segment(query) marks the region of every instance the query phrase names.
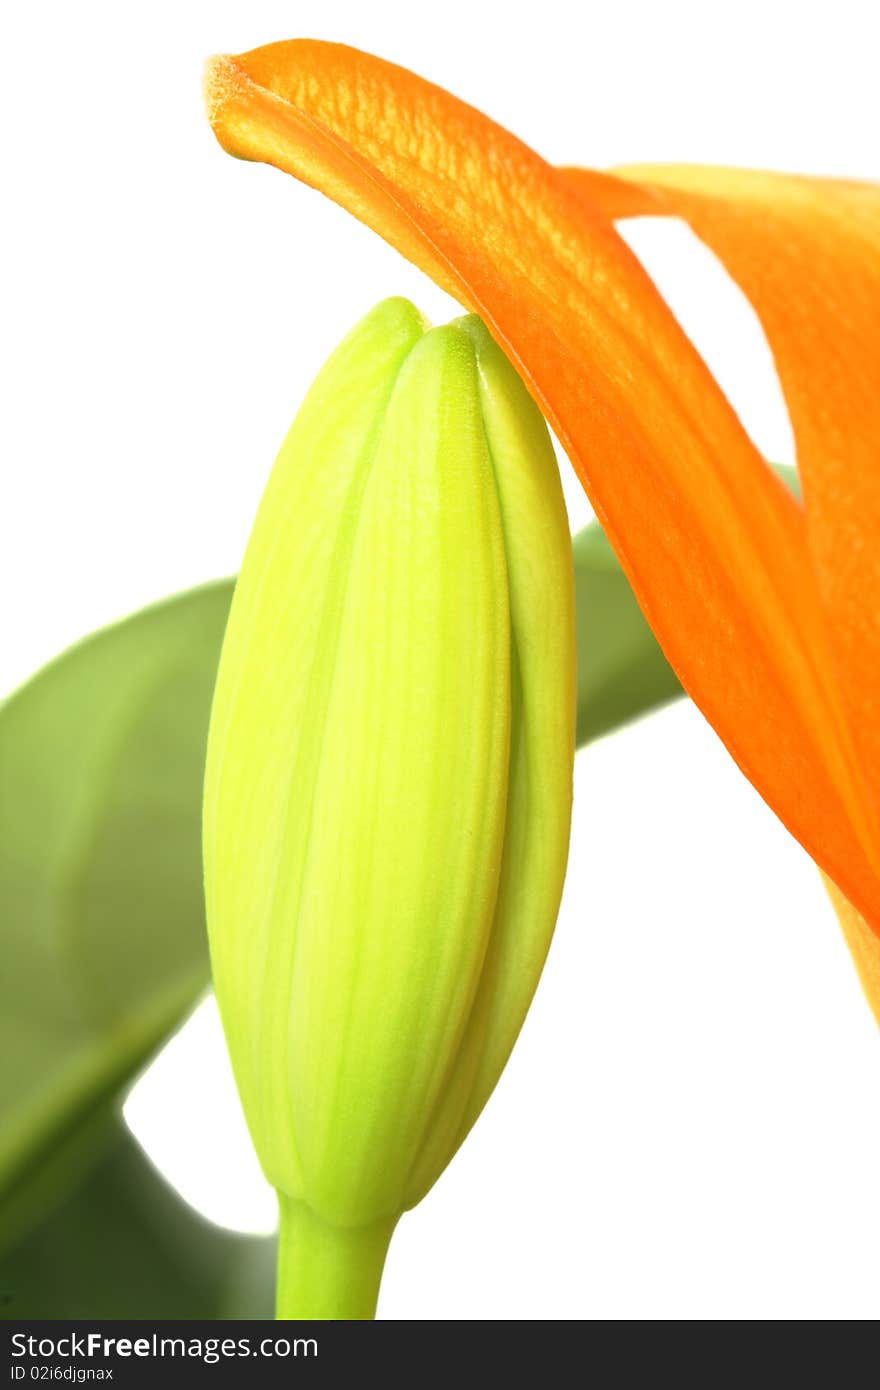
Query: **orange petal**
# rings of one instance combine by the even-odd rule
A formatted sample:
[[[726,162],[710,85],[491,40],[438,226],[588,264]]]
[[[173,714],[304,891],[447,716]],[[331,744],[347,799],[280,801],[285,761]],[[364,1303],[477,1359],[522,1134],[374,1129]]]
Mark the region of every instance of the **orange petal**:
[[[826,888],[837,915],[866,997],[876,1019],[880,1024],[880,941],[861,916],[829,878],[823,875]]]
[[[810,563],[801,509],[765,466],[711,375],[611,222],[573,189],[567,177],[477,111],[402,69],[342,46],[296,40],[213,61],[206,76],[210,117],[220,143],[237,156],[270,163],[317,187],[353,212],[481,316],[518,367],[568,453],[674,669],[744,770],[777,812],[869,920],[880,923],[875,831],[830,671],[827,637]]]
[[[617,218],[661,211],[682,217],[716,254],[754,306],[772,348],[795,432],[811,554],[830,621],[841,691],[874,804],[880,802],[880,372],[880,186],[732,169],[661,166],[621,170],[625,182],[606,177],[600,184],[591,171],[569,171],[581,194]]]

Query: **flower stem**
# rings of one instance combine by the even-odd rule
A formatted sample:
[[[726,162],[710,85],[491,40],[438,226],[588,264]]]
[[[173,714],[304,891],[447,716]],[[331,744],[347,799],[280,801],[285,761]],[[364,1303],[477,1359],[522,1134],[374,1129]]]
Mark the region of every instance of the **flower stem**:
[[[364,1227],[344,1228],[331,1225],[301,1202],[279,1193],[280,1218],[276,1314],[277,1319],[309,1320],[369,1320],[374,1318],[383,1267],[396,1218]]]

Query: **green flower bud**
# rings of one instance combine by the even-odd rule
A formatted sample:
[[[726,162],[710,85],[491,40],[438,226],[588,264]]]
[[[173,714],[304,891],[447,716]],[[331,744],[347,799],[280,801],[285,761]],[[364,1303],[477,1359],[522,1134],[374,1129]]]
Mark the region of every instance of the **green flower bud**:
[[[262,1168],[279,1193],[282,1218],[279,1311],[286,1316],[371,1317],[387,1243],[398,1217],[431,1187],[474,1122],[503,1069],[536,987],[558,910],[568,848],[575,719],[574,597],[571,544],[556,463],[544,421],[509,362],[475,317],[431,330],[411,305],[391,299],[372,311],[333,354],[313,385],[283,446],[256,519],[234,598],[220,664],[209,737],[204,829],[208,920],[216,991],[243,1106]]]

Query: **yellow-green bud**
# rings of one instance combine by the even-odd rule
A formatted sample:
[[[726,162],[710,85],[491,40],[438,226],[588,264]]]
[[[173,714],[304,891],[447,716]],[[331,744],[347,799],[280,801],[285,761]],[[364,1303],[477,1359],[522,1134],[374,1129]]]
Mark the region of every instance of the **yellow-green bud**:
[[[216,990],[243,1107],[266,1176],[279,1192],[282,1214],[280,1311],[288,1316],[371,1317],[387,1242],[398,1216],[429,1190],[475,1120],[502,1071],[535,990],[558,910],[568,848],[575,719],[574,597],[571,544],[555,458],[543,419],[508,360],[475,317],[432,330],[405,300],[388,300],[371,312],[340,345],[315,381],[279,454],[256,520],[234,597],[218,677],[209,738],[204,820],[207,909]]]

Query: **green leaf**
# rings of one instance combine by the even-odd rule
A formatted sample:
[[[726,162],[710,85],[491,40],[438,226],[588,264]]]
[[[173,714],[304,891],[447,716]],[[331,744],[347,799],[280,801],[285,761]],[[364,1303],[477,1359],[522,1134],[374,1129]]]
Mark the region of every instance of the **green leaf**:
[[[213,682],[232,585],[228,582],[196,590],[154,607],[84,641],[42,671],[0,708],[0,952],[0,1052],[6,1061],[0,1081],[0,1248],[14,1238],[64,1183],[74,1183],[102,1148],[107,1104],[185,1015],[208,982],[200,864],[200,801],[205,739]]]
[[[3,1320],[58,1319],[191,1319],[272,1318],[274,1297],[275,1243],[273,1239],[235,1235],[219,1230],[193,1213],[155,1172],[136,1142],[118,1121],[106,1132],[104,1156],[78,1188],[13,1250],[0,1260],[0,1316]]]
[[[630,586],[603,531],[594,523],[581,531],[574,539],[578,664],[577,742],[579,746],[610,732],[683,694],[680,683],[663,655],[637,603]]]

